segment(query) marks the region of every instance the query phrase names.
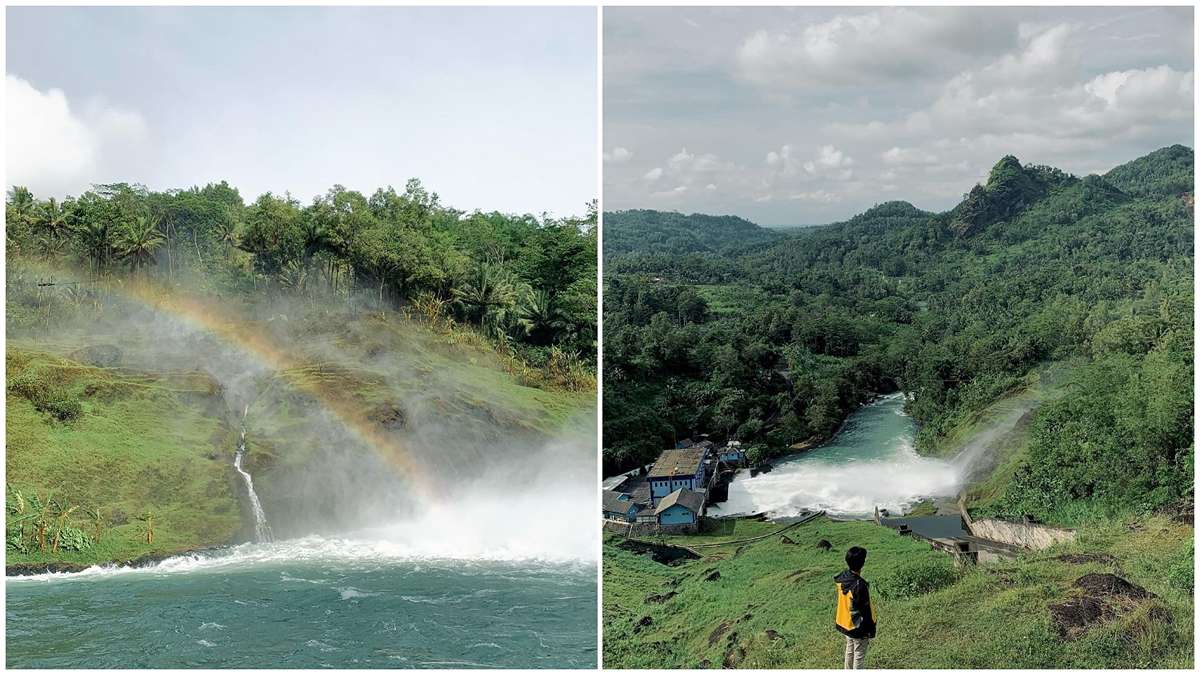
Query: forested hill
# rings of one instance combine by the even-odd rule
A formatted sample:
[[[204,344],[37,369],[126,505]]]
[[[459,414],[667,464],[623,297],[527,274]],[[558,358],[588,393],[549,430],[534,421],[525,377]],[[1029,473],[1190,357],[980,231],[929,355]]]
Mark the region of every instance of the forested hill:
[[[668,254],[714,252],[730,247],[775,240],[778,234],[737,216],[715,216],[699,214],[685,215],[680,213],[651,210],[630,210],[605,213],[604,249],[606,257],[628,254]]]
[[[802,231],[748,248],[630,255],[607,249],[605,311],[605,466],[608,473],[646,461],[676,438],[701,433],[744,440],[759,457],[783,454],[793,443],[826,439],[855,407],[875,393],[901,389],[913,396],[908,408],[921,427],[918,444],[924,452],[938,451],[946,437],[986,406],[1020,387],[1030,372],[1049,362],[1070,362],[1073,384],[1064,398],[1039,409],[1028,448],[997,511],[1048,516],[1077,501],[1113,506],[1163,503],[1190,491],[1192,471],[1193,150],[1173,145],[1119,167],[1105,176],[1078,177],[1006,156],[956,207],[944,213],[926,213],[905,202],[886,202],[844,222]],[[627,222],[622,237],[636,238]]]

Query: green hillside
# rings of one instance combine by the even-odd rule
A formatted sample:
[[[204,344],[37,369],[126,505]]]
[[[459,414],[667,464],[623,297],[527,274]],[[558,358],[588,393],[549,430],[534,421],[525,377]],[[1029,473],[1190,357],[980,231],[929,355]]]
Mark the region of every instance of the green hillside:
[[[1194,614],[1192,595],[1193,527],[1161,515],[1141,520],[1113,520],[1087,527],[1076,544],[994,564],[956,571],[946,555],[870,522],[841,522],[819,519],[753,543],[703,547],[703,558],[672,567],[620,548],[618,538],[607,538],[604,547],[604,667],[609,668],[840,668],[844,639],[833,627],[834,601],[833,576],[844,568],[843,555],[850,544],[870,550],[863,576],[870,580],[880,628],[868,655],[870,667],[902,669],[943,668],[1192,668]],[[741,521],[717,534],[668,539],[686,546],[744,539],[781,529],[776,524]],[[1138,587],[1121,593],[1098,590],[1088,575],[1118,575]],[[1070,608],[1090,601],[1103,608],[1103,614],[1083,621]],[[830,542],[831,551],[816,546],[822,540]]]
[[[657,254],[690,254],[720,251],[729,248],[770,241],[778,237],[777,233],[735,216],[715,216],[700,214],[685,215],[680,213],[649,210],[629,210],[605,213],[604,253],[606,257],[634,254],[652,255]]]

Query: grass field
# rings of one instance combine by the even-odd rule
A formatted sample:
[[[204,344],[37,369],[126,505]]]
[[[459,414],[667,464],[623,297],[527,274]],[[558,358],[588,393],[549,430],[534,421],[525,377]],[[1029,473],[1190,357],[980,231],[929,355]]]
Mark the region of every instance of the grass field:
[[[881,628],[868,654],[871,668],[1109,668],[1132,667],[1189,668],[1193,664],[1192,527],[1156,516],[1116,521],[1083,530],[1077,542],[1059,550],[1030,553],[1014,561],[955,571],[948,557],[916,541],[869,522],[837,522],[822,518],[784,532],[794,544],[783,543],[778,535],[754,543],[698,548],[703,558],[670,567],[617,547],[619,539],[611,536],[604,544],[604,665],[611,668],[694,667],[840,668],[843,640],[833,627],[834,595],[833,576],[844,567],[843,552],[853,544],[870,550],[864,576],[871,581]],[[1112,616],[1069,641],[1060,637],[1051,621],[1049,606],[1083,593],[1071,584],[1089,572],[1112,572],[1158,595],[1152,600],[1113,602]],[[774,531],[776,524],[739,520],[733,528],[714,535],[670,538],[666,541],[686,545],[743,539]],[[1055,559],[1067,553],[1080,554],[1073,563]],[[831,542],[832,552],[816,547],[821,539]],[[706,581],[714,569],[720,578]]]

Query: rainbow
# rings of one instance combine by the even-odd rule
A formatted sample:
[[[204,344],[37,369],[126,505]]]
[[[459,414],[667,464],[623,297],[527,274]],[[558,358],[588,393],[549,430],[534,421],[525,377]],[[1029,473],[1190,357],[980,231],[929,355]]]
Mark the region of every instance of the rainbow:
[[[292,356],[291,351],[274,342],[268,335],[247,326],[244,319],[212,299],[187,295],[160,287],[146,281],[125,281],[107,285],[107,289],[146,305],[157,311],[174,316],[247,353],[272,370],[291,387],[315,399],[351,434],[370,448],[402,475],[409,479],[419,496],[426,498],[434,496],[433,482],[404,445],[364,415],[357,405],[338,397],[315,381],[298,377],[297,373],[311,365]]]

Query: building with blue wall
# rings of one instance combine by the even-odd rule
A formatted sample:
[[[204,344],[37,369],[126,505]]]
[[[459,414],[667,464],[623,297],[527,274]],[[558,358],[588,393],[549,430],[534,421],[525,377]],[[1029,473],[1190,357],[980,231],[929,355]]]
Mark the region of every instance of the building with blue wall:
[[[655,515],[659,524],[664,526],[675,525],[689,525],[697,523],[703,514],[704,504],[704,495],[699,492],[681,488],[671,493],[659,501],[658,505],[655,510]]]
[[[666,449],[646,475],[650,485],[651,504],[680,489],[703,491],[706,485],[706,461],[708,457],[708,450],[704,447],[693,446],[688,448]]]

